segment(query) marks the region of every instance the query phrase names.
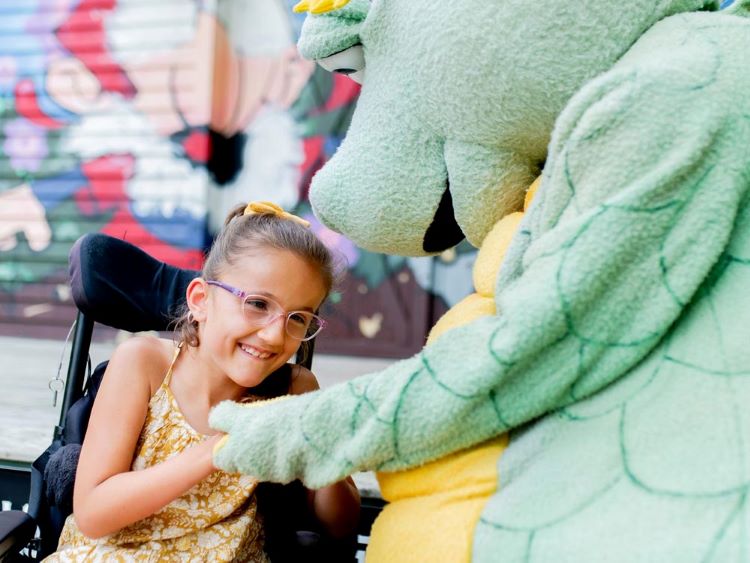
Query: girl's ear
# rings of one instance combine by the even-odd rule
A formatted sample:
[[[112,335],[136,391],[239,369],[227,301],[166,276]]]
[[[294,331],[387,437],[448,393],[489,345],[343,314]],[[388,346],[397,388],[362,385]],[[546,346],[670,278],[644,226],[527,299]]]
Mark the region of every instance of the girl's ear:
[[[186,297],[187,305],[195,320],[199,322],[205,321],[207,315],[208,301],[208,286],[203,278],[198,277],[192,280],[189,284],[186,291]]]

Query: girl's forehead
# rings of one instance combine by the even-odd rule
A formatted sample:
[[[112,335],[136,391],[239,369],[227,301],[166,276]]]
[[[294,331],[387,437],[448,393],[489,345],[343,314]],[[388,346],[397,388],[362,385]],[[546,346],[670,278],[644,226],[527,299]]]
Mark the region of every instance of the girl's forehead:
[[[270,248],[247,253],[226,267],[222,277],[228,282],[249,293],[257,293],[271,296],[286,307],[318,307],[326,292],[324,277],[318,268],[311,262],[290,251]]]

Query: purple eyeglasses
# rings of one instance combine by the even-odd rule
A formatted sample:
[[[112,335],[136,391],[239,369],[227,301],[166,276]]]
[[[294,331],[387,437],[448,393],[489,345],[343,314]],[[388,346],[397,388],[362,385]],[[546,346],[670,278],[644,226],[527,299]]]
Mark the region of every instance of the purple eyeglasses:
[[[219,287],[231,293],[240,299],[242,313],[248,321],[258,326],[264,327],[281,317],[285,317],[285,330],[288,335],[296,340],[305,341],[311,340],[325,327],[326,323],[324,319],[308,311],[295,311],[287,312],[274,300],[266,296],[251,294],[220,281],[208,280],[207,284]]]

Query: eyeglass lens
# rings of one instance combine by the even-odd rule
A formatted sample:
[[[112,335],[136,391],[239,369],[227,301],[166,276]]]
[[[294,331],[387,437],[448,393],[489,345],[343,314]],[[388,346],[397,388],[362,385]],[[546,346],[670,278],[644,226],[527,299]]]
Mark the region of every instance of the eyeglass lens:
[[[258,296],[250,295],[243,302],[243,312],[251,322],[263,325],[270,323],[281,315],[285,316],[285,329],[288,335],[299,340],[307,340],[315,336],[323,328],[319,317],[307,311],[294,311],[287,313],[270,301]]]

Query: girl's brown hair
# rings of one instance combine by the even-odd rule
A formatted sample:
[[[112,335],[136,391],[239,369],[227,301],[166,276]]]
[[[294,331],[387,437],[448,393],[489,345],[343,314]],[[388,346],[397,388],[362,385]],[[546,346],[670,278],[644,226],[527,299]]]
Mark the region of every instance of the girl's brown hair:
[[[207,255],[201,274],[204,279],[217,279],[221,273],[232,266],[241,258],[253,251],[265,249],[273,249],[290,251],[314,266],[320,274],[326,291],[324,301],[335,284],[338,273],[338,269],[331,252],[310,229],[293,221],[271,213],[244,214],[246,206],[240,203],[230,211],[221,230]],[[175,339],[179,343],[194,347],[199,346],[198,325],[185,304],[179,312],[175,323]],[[306,342],[302,342],[303,358],[307,351]]]

